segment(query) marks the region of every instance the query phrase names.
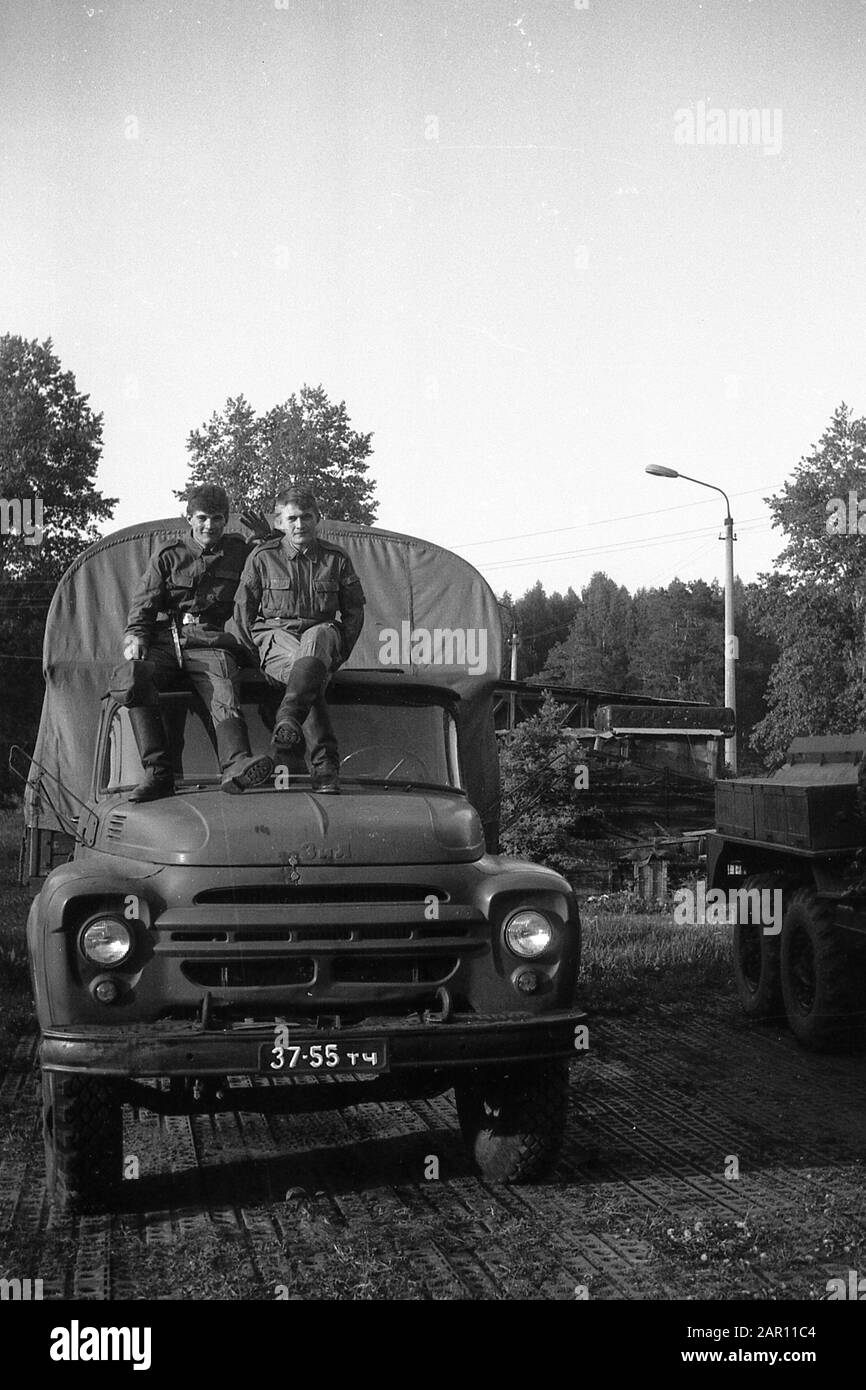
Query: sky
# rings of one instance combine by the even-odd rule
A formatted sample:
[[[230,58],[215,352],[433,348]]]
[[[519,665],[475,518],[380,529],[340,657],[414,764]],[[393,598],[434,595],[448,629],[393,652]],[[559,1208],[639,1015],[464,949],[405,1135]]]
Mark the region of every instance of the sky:
[[[471,559],[497,591],[520,595],[540,578],[547,592],[581,588],[598,569],[633,589],[723,574],[722,497],[695,484],[646,476],[646,464],[664,464],[728,491],[736,523],[736,572],[747,581],[770,569],[783,543],[765,504],[821,436],[840,401],[866,415],[864,241],[866,184],[866,4],[759,0],[189,0],[171,5],[148,0],[7,0],[0,14],[0,331],[47,339],[105,421],[98,487],[121,500],[108,529],[178,513],[173,493],[187,482],[187,435],[241,392],[262,412],[310,382],[346,404],[354,428],[371,432],[379,525],[436,541]]]

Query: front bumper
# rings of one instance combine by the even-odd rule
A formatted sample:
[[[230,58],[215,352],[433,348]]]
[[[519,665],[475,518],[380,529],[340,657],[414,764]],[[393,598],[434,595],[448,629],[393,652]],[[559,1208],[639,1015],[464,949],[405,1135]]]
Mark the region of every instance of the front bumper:
[[[486,1065],[498,1065],[575,1056],[575,1030],[587,1022],[586,1012],[576,1008],[539,1015],[493,1015],[453,1014],[448,1022],[365,1018],[363,1024],[335,1029],[291,1025],[292,1043],[340,1041],[346,1043],[359,1039],[383,1038],[388,1041],[391,1074]],[[274,1028],[242,1024],[220,1029],[205,1029],[199,1024],[160,1024],[83,1030],[75,1027],[51,1028],[43,1034],[40,1063],[45,1070],[133,1079],[160,1077],[213,1077],[260,1074],[259,1057],[261,1044],[274,1041]]]

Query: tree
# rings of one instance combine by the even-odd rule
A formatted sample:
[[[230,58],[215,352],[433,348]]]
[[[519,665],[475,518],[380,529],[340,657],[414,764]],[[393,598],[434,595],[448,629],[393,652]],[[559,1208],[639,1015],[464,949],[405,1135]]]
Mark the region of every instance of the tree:
[[[689,583],[675,579],[665,588],[639,590],[634,597],[634,617],[635,635],[632,653],[632,672],[637,690],[657,696],[722,704],[724,691],[724,646],[723,597],[718,585],[699,580]]]
[[[555,592],[548,596],[540,580],[519,599],[510,604],[512,617],[518,632],[518,678],[523,679],[531,678],[541,671],[545,665],[549,651],[566,637],[579,603],[576,593],[570,587],[565,595]]]
[[[756,727],[767,712],[767,694],[771,673],[781,654],[775,633],[762,631],[758,617],[759,608],[764,592],[763,586],[753,583],[745,585],[735,580],[735,620],[739,653],[736,665],[738,766],[742,775],[759,775],[763,768],[761,761],[752,747],[752,736]]]
[[[577,816],[573,785],[576,755],[573,741],[564,729],[568,709],[547,695],[538,714],[520,723],[502,744],[500,750],[500,767],[502,775],[502,818],[501,841],[504,852],[541,862],[568,875],[578,866],[579,860],[573,838]]]
[[[774,521],[788,537],[775,574],[759,576],[764,586],[753,603],[755,618],[762,632],[778,641],[780,654],[770,676],[766,715],[756,727],[752,743],[771,764],[780,762],[791,739],[798,735],[840,733],[862,727],[866,718],[866,642],[864,636],[864,585],[866,581],[866,516],[859,516],[859,497],[866,513],[866,419],[855,419],[844,401],[836,410],[818,445],[800,460],[790,481],[774,496],[767,499]],[[833,524],[844,512],[845,527]]]
[[[44,534],[39,544],[32,544],[34,536],[0,534],[0,565],[5,578],[57,580],[79,552],[98,537],[96,522],[110,517],[118,499],[104,498],[92,484],[102,449],[102,415],[91,412],[88,396],[78,392],[73,374],[62,370],[50,338],[42,344],[7,334],[0,339],[0,481],[3,499],[41,504]]]
[[[228,399],[225,408],[189,435],[187,446],[191,456],[188,486],[174,495],[184,501],[193,486],[206,482],[220,483],[227,491],[233,511],[249,507],[270,511],[275,494],[290,483],[306,483],[316,495],[324,516],[373,525],[378,504],[372,499],[375,485],[367,476],[372,434],[362,434],[351,429],[345,403],[332,404],[322,387],[303,386],[298,394],[259,416],[243,395]]]
[[[538,683],[545,682],[722,704],[724,692],[723,595],[719,585],[697,581],[687,584],[675,578],[666,588],[640,590],[633,596],[603,573],[596,573],[583,593],[567,639],[552,648]],[[762,588],[735,582],[735,624],[740,644],[737,669],[738,733],[741,754],[746,750],[749,734],[766,712],[765,697],[770,672],[780,652],[775,639],[760,629],[755,615]]]
[[[759,603],[764,631],[776,631],[781,653],[772,669],[767,692],[767,714],[756,726],[751,743],[771,767],[780,764],[792,739],[798,735],[844,733],[862,727],[863,715],[862,673],[858,672],[856,654],[863,644],[849,606],[839,604],[831,589],[821,584],[809,592],[807,585],[790,592],[784,576],[771,576]]]
[[[247,507],[269,506],[277,489],[272,487],[266,495],[262,461],[265,453],[263,421],[242,394],[235,398],[229,397],[222,413],[214,413],[199,431],[191,431],[186,445],[192,456],[189,483],[184,490],[174,494],[184,501],[193,485],[209,482],[219,483],[227,490],[233,510],[240,511]]]
[[[617,691],[627,688],[630,677],[630,656],[633,631],[632,600],[626,587],[618,585],[603,572],[596,572],[583,590],[567,637],[551,648],[539,681]]]
[[[117,499],[105,498],[93,485],[102,445],[102,416],[91,411],[88,396],[78,391],[73,373],[63,371],[49,338],[43,343],[8,334],[0,338],[0,629],[0,791],[8,786],[8,747],[15,742],[30,746],[34,741],[42,698],[41,649],[45,618],[55,586],[65,569],[86,546],[98,538],[97,522],[111,517]]]

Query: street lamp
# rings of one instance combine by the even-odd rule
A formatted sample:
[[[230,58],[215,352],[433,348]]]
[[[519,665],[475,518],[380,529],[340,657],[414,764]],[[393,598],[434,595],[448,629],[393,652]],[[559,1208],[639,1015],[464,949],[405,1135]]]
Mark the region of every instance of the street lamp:
[[[725,647],[724,675],[725,679],[725,705],[736,714],[736,662],[738,655],[738,645],[734,629],[734,609],[733,520],[728,496],[721,488],[664,466],[651,464],[646,466],[645,471],[655,476],[684,479],[718,492],[725,498],[727,512],[725,519],[725,580],[724,603]],[[725,742],[725,758],[733,773],[737,772],[736,734]]]

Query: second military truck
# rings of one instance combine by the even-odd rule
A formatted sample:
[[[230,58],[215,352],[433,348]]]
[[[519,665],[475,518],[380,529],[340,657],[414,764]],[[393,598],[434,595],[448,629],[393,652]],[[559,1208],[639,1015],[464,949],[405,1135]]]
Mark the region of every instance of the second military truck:
[[[708,840],[707,887],[732,895],[736,918],[733,937],[734,974],[740,1001],[747,1014],[754,1019],[785,1019],[796,1037],[806,1048],[823,1049],[862,1041],[866,1012],[866,734],[794,739],[783,766],[769,778],[718,781],[716,801],[716,832]]]

